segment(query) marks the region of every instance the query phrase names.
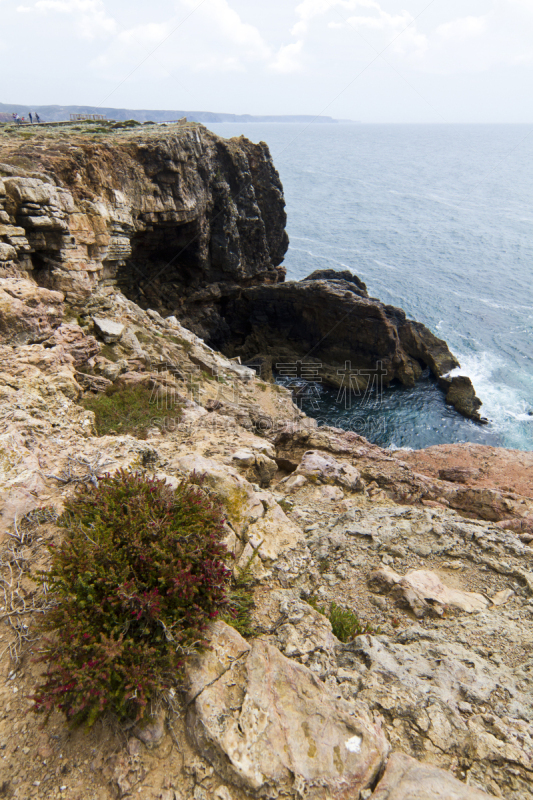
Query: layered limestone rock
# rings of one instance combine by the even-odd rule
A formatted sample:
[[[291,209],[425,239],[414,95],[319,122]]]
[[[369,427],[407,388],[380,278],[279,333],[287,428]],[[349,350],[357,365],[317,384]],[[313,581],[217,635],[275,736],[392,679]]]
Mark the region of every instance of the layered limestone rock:
[[[487,795],[475,789],[467,787],[445,772],[428,764],[422,764],[402,753],[395,753],[389,761],[385,772],[370,800],[480,800],[487,799]]]
[[[3,142],[0,152],[0,186],[0,265],[18,265],[32,272],[39,283],[67,293],[70,299],[86,297],[98,284],[116,282],[144,305],[166,308],[169,314],[180,310],[186,296],[192,303],[217,293],[217,282],[245,285],[260,282],[276,282],[285,276],[281,264],[288,244],[282,187],[266,144],[254,145],[246,139],[225,140],[196,125],[174,127],[170,133],[128,132],[100,138],[97,144],[88,136],[72,135],[66,139],[44,132],[24,144]],[[31,164],[31,170],[11,164]]]
[[[368,788],[378,773],[389,748],[381,731],[364,711],[357,713],[347,703],[332,696],[313,672],[282,655],[278,649],[259,639],[249,644],[234,630],[223,623],[216,623],[212,632],[211,650],[187,664],[187,688],[188,727],[200,751],[222,776],[254,797],[277,798],[294,794],[316,799],[329,797],[335,800],[348,800]]]
[[[70,302],[82,303],[97,286],[115,284],[142,306],[156,309],[164,315],[176,315],[184,324],[219,350],[246,358],[266,355],[277,362],[320,362],[323,382],[363,390],[376,376],[381,387],[396,381],[413,386],[427,366],[439,381],[448,401],[463,415],[481,421],[479,401],[468,377],[447,375],[459,365],[444,342],[433,335],[424,325],[407,319],[403,311],[368,297],[364,283],[348,272],[316,271],[306,281],[283,283],[285,271],[281,264],[288,246],[283,190],[267,146],[243,138],[223,140],[198,124],[186,124],[166,129],[134,129],[93,137],[76,133],[60,138],[54,133],[40,132],[25,142],[5,140],[0,148],[0,270],[22,269],[31,273],[39,285],[65,293]]]

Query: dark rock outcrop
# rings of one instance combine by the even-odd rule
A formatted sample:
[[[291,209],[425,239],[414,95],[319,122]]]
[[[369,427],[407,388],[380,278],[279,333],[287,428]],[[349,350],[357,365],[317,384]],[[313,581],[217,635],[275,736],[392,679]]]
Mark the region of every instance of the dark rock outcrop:
[[[27,142],[8,138],[0,147],[0,270],[23,269],[41,286],[64,293],[67,303],[81,306],[96,287],[116,285],[142,307],[175,316],[214,347],[246,360],[269,357],[274,364],[302,361],[320,365],[322,380],[329,385],[364,390],[371,383],[379,389],[395,381],[412,386],[428,366],[446,393],[446,400],[464,415],[480,422],[479,402],[468,377],[445,377],[459,365],[445,343],[421,324],[407,319],[404,312],[368,296],[367,287],[350,271],[318,270],[302,281],[284,283],[285,269],[281,266],[288,244],[283,188],[266,144],[254,144],[245,138],[224,140],[199,125],[183,124],[167,129],[126,129],[103,135],[96,141],[89,134],[40,132]]]
[[[378,379],[384,388],[394,380],[411,387],[420,377],[427,366],[447,392],[447,401],[465,416],[481,421],[478,409],[481,405],[468,378],[445,378],[459,363],[444,341],[438,338],[422,324],[408,319],[402,310],[368,297],[364,283],[350,273],[335,273],[332,269],[314,273],[303,281],[255,286],[247,289],[229,288],[222,297],[212,303],[207,314],[205,308],[188,306],[188,324],[207,339],[211,345],[223,350],[226,354],[252,360],[259,355],[272,357],[273,365],[302,362],[320,367],[320,375],[325,383],[333,386],[363,390]]]

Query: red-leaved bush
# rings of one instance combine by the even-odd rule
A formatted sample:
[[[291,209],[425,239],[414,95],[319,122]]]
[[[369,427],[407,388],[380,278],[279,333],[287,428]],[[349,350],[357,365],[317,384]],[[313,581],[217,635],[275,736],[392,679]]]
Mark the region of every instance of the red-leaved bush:
[[[198,486],[198,479],[184,480],[175,491],[163,481],[147,478],[137,473],[123,471],[100,479],[97,488],[83,486],[67,504],[59,523],[66,529],[62,543],[51,547],[52,567],[44,576],[56,603],[39,624],[45,636],[37,659],[49,666],[34,698],[34,710],[48,714],[60,709],[73,724],[92,723],[105,712],[113,711],[121,718],[140,719],[149,700],[176,684],[183,659],[190,650],[203,643],[207,623],[225,609],[230,570],[226,566],[227,553],[222,541],[224,519],[221,507]]]

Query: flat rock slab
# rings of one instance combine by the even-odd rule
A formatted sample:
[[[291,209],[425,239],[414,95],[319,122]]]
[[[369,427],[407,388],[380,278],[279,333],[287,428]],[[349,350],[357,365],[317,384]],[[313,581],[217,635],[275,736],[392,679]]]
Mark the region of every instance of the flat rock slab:
[[[387,755],[388,745],[380,729],[364,711],[354,711],[354,705],[335,698],[321,681],[307,667],[290,660],[266,642],[258,639],[250,645],[233,629],[220,621],[213,625],[211,648],[187,664],[188,694],[187,729],[202,755],[211,763],[222,778],[257,797],[269,798],[304,796],[310,800],[352,800],[371,784]]]
[[[327,484],[336,483],[352,491],[360,491],[364,488],[359,471],[352,466],[338,461],[328,453],[315,450],[305,452],[297,469],[292,476],[303,476],[314,482],[318,482]]]
[[[443,615],[445,608],[452,608],[456,610],[471,613],[485,610],[491,602],[482,595],[478,593],[463,591],[446,586],[435,572],[428,570],[414,570],[409,572],[403,577],[388,567],[383,567],[369,575],[369,586],[382,590],[388,591],[398,600],[408,605],[414,613],[419,618],[431,613],[439,615]]]
[[[491,796],[479,790],[467,786],[456,779],[451,774],[432,765],[419,762],[409,756],[402,753],[394,753],[390,758],[385,773],[369,800],[490,800]]]
[[[124,325],[105,318],[94,317],[93,321],[97,334],[102,338],[105,343],[110,344],[117,342],[121,337],[125,329]]]

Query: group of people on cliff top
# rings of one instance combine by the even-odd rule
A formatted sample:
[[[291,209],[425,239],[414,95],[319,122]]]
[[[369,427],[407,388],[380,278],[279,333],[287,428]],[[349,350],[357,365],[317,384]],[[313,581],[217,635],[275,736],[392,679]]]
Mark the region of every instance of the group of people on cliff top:
[[[41,120],[37,112],[32,112],[30,111],[28,115],[30,124],[33,124],[35,117],[35,122],[40,124]],[[17,112],[13,112],[12,117],[15,122],[20,125],[27,122],[24,116],[20,117]]]

